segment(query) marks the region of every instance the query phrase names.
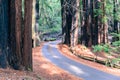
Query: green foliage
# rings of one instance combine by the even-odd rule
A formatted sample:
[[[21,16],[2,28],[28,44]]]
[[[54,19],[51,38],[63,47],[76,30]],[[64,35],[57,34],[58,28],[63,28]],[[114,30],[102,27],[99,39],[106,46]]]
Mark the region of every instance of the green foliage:
[[[104,48],[100,45],[94,45],[96,46],[92,46],[93,50],[93,52],[101,52],[103,49]]]
[[[112,50],[111,49],[109,44],[104,44],[103,47],[103,51],[107,53],[108,53]]]
[[[45,41],[55,41],[57,39],[55,38],[49,38],[45,39]]]
[[[111,49],[108,44],[103,44],[99,45],[92,46],[93,48],[93,52],[103,52],[101,51],[108,53],[112,50]]]
[[[120,35],[120,34],[115,33],[111,33],[112,36],[117,37],[119,38],[120,41]]]
[[[48,28],[49,30],[49,32],[57,32],[61,31],[61,7],[60,0],[40,0],[39,5],[40,3],[40,13],[39,26],[39,30],[42,30],[42,32],[48,32]]]
[[[112,59],[111,63],[112,65],[117,64],[120,62],[120,57],[117,58],[113,59]]]
[[[105,15],[102,19],[102,23],[107,23],[108,19],[107,15],[106,17]]]
[[[112,45],[115,47],[120,47],[120,41],[116,41],[111,43],[113,44]]]
[[[98,9],[94,9],[94,15],[95,13],[94,17],[101,15],[102,15],[103,11],[104,10]]]

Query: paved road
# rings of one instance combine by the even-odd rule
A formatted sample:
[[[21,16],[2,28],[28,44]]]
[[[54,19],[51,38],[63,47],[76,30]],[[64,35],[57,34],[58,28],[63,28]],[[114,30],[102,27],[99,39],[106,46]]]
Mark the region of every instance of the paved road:
[[[120,80],[120,77],[106,73],[90,67],[79,63],[66,57],[59,52],[56,47],[56,44],[59,42],[57,41],[53,41],[55,42],[51,42],[45,43],[42,49],[42,53],[45,58],[46,58],[51,62],[61,68],[65,70],[74,75],[84,79],[85,80]]]

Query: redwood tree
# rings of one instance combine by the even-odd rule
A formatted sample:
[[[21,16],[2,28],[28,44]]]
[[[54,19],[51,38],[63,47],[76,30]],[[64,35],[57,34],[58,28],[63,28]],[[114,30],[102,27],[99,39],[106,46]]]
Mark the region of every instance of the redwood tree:
[[[22,26],[22,1],[20,0],[9,0],[9,27],[10,25],[9,30],[9,42],[10,52],[11,52],[9,56],[10,56],[9,59],[9,63],[12,67],[13,65],[13,68],[17,69],[21,69],[22,67],[22,35],[21,37],[22,32],[21,34],[22,28],[21,30]]]
[[[72,12],[71,4],[72,0],[61,0],[61,4],[62,12],[61,10],[62,16],[62,31],[63,39],[63,43],[69,45],[70,47],[70,33],[72,21],[72,16],[71,12]]]
[[[61,11],[62,15],[61,13],[62,17],[62,31],[63,39],[63,43],[66,44],[70,46],[75,46],[78,42],[78,26],[79,14],[78,10],[79,12],[79,0],[73,0],[75,1],[71,0],[61,0],[61,7],[62,7]]]
[[[106,15],[105,4],[106,4],[105,0],[82,0],[83,4],[83,14],[84,14],[82,18],[83,22],[82,20],[82,30],[81,28],[82,32],[81,30],[82,34],[81,39],[81,43],[85,44],[86,46],[91,47],[93,45],[104,43],[107,43],[108,41],[107,37],[108,37],[107,33],[108,27],[106,21]]]
[[[8,62],[7,58],[8,56],[6,55],[10,54],[7,52],[9,52],[8,48],[9,50],[8,45],[8,0],[0,0],[0,67],[5,68],[8,66]]]
[[[25,11],[24,24],[24,28],[22,25],[22,0],[0,0],[0,31],[0,67],[5,68],[10,67],[16,69],[20,69],[18,70],[24,69],[28,70],[32,69],[32,37],[31,33],[32,23],[32,0],[26,1],[28,0],[25,0]],[[24,30],[24,34],[23,32],[22,30]]]
[[[24,15],[25,13],[24,18],[24,31],[23,36],[24,34],[23,43],[23,55],[22,53],[23,57],[22,55],[23,59],[23,65],[27,71],[28,70],[31,69],[32,71],[32,0],[25,0],[25,9],[24,9],[25,11]]]
[[[82,27],[81,25],[82,29],[82,34],[81,39],[81,43],[86,45],[87,46],[92,46],[94,38],[93,35],[94,37],[94,25],[95,27],[94,22],[94,13],[93,15],[94,7],[93,8],[94,4],[93,3],[95,2],[92,0],[82,0],[83,6],[83,14],[82,21],[83,19],[82,23]]]
[[[78,43],[78,36],[79,22],[79,12],[80,14],[79,9],[80,5],[79,7],[80,1],[78,0],[73,0],[71,4],[72,10],[72,19],[71,30],[70,34],[71,42],[71,46],[73,46],[73,47],[77,45]],[[69,24],[69,23],[68,22],[68,24]]]

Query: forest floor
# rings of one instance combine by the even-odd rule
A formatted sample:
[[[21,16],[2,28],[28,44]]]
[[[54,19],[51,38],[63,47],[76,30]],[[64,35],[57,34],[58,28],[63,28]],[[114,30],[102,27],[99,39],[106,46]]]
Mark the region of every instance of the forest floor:
[[[33,72],[24,71],[20,71],[9,69],[0,69],[0,80],[83,80],[79,78],[78,78],[75,76],[65,71],[60,68],[59,68],[51,63],[46,59],[43,57],[41,52],[42,44],[41,46],[34,48],[33,49]]]

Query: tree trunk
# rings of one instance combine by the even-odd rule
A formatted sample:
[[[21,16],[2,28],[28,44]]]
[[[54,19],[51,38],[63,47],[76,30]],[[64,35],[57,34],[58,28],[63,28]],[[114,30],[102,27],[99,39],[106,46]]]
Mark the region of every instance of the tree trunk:
[[[7,58],[9,53],[8,52],[8,0],[0,0],[0,67],[4,68],[8,67],[8,62]]]
[[[72,17],[71,10],[72,12],[71,2],[73,1],[65,0],[61,0],[61,4],[62,10],[61,14],[62,16],[62,29],[63,39],[63,43],[68,45],[69,47],[70,45],[70,33],[72,21]]]
[[[32,0],[25,0],[25,7],[24,11],[25,9],[24,22],[24,35],[23,48],[23,55],[24,53],[23,60],[23,65],[24,65],[26,70],[32,70]]]
[[[83,21],[84,19],[82,26],[82,34],[81,39],[82,43],[89,47],[92,46],[93,42],[92,44],[93,36],[93,1],[91,0],[84,0],[82,1],[83,3],[83,10],[84,14],[83,17],[84,15],[83,19],[84,17]]]
[[[107,33],[108,27],[105,19],[106,15],[105,8],[105,1],[97,0],[93,1],[95,0],[85,0],[81,1],[83,2],[83,9],[84,15],[82,23],[82,31],[81,42],[87,46],[90,47],[93,45],[104,43],[108,42],[108,38],[107,40],[108,36]],[[100,13],[99,10],[102,10],[103,12],[104,13]],[[93,11],[96,10],[96,12]]]
[[[98,26],[98,44],[102,44],[103,43],[104,44],[108,42],[108,34],[107,36],[108,32],[108,27],[106,17],[106,12],[105,8],[106,2],[105,0],[101,0],[100,4],[101,3],[103,4],[99,6],[101,7],[99,7],[102,11],[103,12],[99,15],[98,19],[99,17]]]
[[[9,43],[10,48],[11,52],[10,50],[11,54],[9,59],[9,63],[12,67],[13,65],[13,68],[18,69],[20,69],[22,65],[22,55],[21,57],[22,53],[22,38],[21,34],[22,28],[21,30],[22,26],[22,22],[21,24],[22,20],[22,1],[20,0],[10,0],[9,2],[10,6],[9,5],[10,8],[9,9],[10,15],[9,13],[10,20],[9,18],[10,23],[9,21],[10,24],[9,31],[10,36],[9,34],[9,41],[10,45]]]
[[[105,43],[103,44],[108,43],[108,26],[106,18],[106,11],[105,7],[106,5],[106,1],[104,0],[102,1],[103,3],[102,7],[103,5],[103,20],[104,18],[103,23],[103,42],[101,43]]]
[[[73,47],[77,45],[78,43],[78,30],[79,26],[78,28],[79,24],[79,2],[80,4],[79,0],[75,0],[73,1],[72,2],[72,20],[71,31],[70,36],[71,34],[70,38],[71,36],[71,46]]]
[[[66,4],[65,0],[61,0],[61,12],[62,22],[62,26],[61,24],[62,28],[62,37],[63,35],[62,39],[62,43],[66,42],[65,41],[65,37],[66,33],[65,34],[66,21],[66,9],[65,11],[66,6],[65,8],[65,2]]]
[[[118,27],[119,25],[118,26],[119,23],[117,19],[116,20],[117,16],[115,15],[117,15],[117,11],[119,6],[119,4],[118,0],[113,0],[113,18],[114,22],[113,20],[114,24],[113,30],[115,33],[119,33]]]

